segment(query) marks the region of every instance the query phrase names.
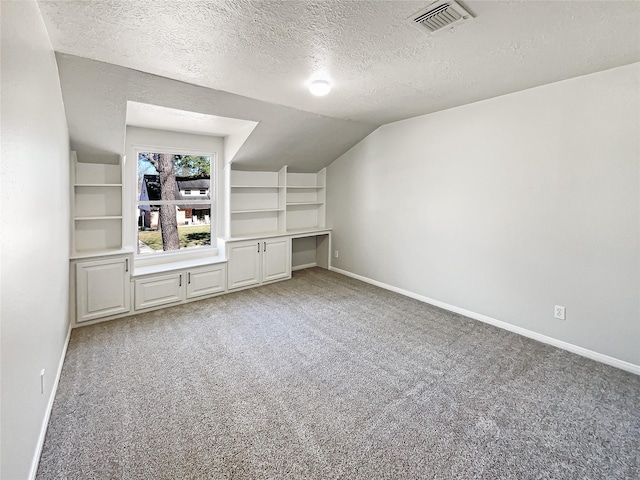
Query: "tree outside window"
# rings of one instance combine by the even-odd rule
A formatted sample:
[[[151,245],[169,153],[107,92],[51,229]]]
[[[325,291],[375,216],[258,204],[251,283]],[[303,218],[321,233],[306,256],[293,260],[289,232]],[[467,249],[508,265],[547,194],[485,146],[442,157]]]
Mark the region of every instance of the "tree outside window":
[[[170,153],[138,152],[138,253],[143,254],[165,251],[174,251],[189,248],[203,247],[211,244],[211,226],[212,196],[210,176],[211,157],[205,156],[183,155]],[[199,191],[202,195],[190,196],[192,190]]]

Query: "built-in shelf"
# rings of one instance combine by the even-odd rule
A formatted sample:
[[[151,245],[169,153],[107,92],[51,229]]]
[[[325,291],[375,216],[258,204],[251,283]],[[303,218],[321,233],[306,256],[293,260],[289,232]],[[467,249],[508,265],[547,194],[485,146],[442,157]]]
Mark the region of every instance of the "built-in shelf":
[[[287,232],[312,230],[325,227],[325,200],[326,170],[324,169],[315,174],[289,172],[287,175]]]
[[[277,172],[243,171],[231,170],[230,165],[226,173],[226,181],[229,186],[228,201],[229,214],[225,235],[229,238],[246,238],[259,236],[282,235],[292,230],[301,231],[312,229],[323,228],[325,223],[325,195],[326,173],[325,169],[317,173],[299,173],[289,172],[286,166]]]
[[[72,246],[70,254],[71,259],[116,254],[123,252],[123,193],[122,174],[123,158],[117,155],[110,154],[98,155],[78,155],[72,151],[71,158],[72,210],[71,214],[72,222]]]
[[[96,188],[108,187],[113,188],[113,187],[117,188],[122,187],[122,184],[111,184],[83,183],[77,183],[73,186],[78,187],[92,187],[90,188],[98,187]]]
[[[114,255],[127,254],[133,253],[133,248],[122,248],[120,249],[89,249],[79,252],[74,253],[70,258],[72,260],[94,257]]]
[[[124,217],[120,216],[84,216],[80,217],[75,217],[74,220],[79,221],[100,220],[120,220]]]
[[[231,188],[246,189],[274,189],[285,188],[285,186],[283,185],[231,185]]]
[[[233,241],[251,240],[261,238],[269,238],[287,236],[292,236],[296,238],[301,237],[317,235],[331,232],[331,229],[323,228],[305,228],[301,229],[297,229],[284,231],[269,231],[253,232],[249,234],[242,235],[238,235],[231,237],[224,237],[223,239],[228,242]]]
[[[233,214],[256,213],[269,212],[277,212],[285,210],[276,208],[274,209],[251,209],[235,210],[230,212]]]

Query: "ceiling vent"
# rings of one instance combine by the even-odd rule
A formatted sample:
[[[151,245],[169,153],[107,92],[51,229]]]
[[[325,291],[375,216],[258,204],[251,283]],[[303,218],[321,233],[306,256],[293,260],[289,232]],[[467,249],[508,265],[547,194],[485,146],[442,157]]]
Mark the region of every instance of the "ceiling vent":
[[[419,11],[407,19],[423,31],[425,30],[432,34],[439,32],[473,18],[469,12],[454,0],[440,0]]]

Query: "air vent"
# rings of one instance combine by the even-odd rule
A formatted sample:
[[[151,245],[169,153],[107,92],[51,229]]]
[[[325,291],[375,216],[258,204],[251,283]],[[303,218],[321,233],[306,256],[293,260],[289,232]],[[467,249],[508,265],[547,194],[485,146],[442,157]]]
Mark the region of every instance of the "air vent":
[[[425,30],[432,34],[446,29],[465,21],[473,18],[473,16],[457,2],[453,0],[440,0],[419,11],[407,19],[409,21],[424,31]]]

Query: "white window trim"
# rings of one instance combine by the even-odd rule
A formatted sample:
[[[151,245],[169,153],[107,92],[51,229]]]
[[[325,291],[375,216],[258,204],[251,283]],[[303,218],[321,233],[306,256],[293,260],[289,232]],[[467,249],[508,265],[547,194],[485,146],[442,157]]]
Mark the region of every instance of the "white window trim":
[[[220,220],[219,209],[221,191],[218,172],[218,153],[209,151],[188,149],[170,146],[132,144],[131,148],[134,155],[132,167],[127,169],[126,181],[128,185],[126,202],[130,205],[130,223],[129,234],[134,250],[134,264],[135,268],[217,257],[219,252],[217,245],[217,234]],[[183,155],[206,156],[210,158],[210,187],[209,191],[213,190],[216,194],[210,198],[209,204],[210,209],[211,245],[179,251],[161,251],[151,254],[141,255],[137,254],[138,233],[137,205],[139,201],[137,195],[138,153],[145,152],[167,153]],[[180,201],[170,203],[180,203]]]

